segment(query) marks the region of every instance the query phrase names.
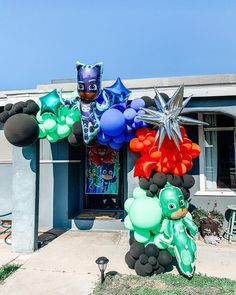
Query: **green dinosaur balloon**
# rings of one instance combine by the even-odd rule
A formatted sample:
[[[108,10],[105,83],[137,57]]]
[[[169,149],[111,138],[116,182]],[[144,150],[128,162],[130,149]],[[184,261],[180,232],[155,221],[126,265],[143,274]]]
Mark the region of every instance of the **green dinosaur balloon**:
[[[160,204],[162,209],[162,213],[164,217],[162,225],[163,232],[160,236],[158,233],[154,239],[154,243],[156,244],[160,243],[162,245],[166,244],[169,248],[171,254],[176,256],[179,267],[182,273],[188,277],[192,277],[195,268],[196,250],[196,243],[192,237],[196,235],[198,228],[189,217],[187,201],[185,201],[182,193],[180,189],[171,185],[168,182],[165,187],[161,191],[159,195]]]

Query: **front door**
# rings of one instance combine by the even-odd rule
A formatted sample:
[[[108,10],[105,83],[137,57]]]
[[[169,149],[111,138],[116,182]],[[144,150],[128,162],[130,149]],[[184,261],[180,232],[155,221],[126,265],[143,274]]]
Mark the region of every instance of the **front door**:
[[[84,148],[84,191],[82,203],[82,211],[113,212],[123,211],[124,207],[124,171],[123,166],[124,151],[112,150],[109,146],[97,144],[92,146],[88,146]]]

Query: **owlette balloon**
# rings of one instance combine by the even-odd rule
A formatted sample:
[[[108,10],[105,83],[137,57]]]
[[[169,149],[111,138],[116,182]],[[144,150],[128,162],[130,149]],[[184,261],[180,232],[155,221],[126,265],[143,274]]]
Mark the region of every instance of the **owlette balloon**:
[[[77,69],[77,77],[78,87],[77,85],[79,99],[78,103],[81,114],[81,119],[83,131],[83,138],[85,143],[87,144],[96,136],[100,129],[99,114],[102,110],[108,108],[108,101],[103,101],[99,104],[97,104],[97,99],[101,93],[102,62],[94,65],[94,66],[90,65],[86,65],[79,62],[76,63]]]
[[[193,238],[196,234],[198,230],[197,226],[194,223],[191,218],[191,214],[187,211],[188,204],[185,200],[181,190],[177,187],[173,186],[167,182],[165,186],[161,191],[159,195],[160,204],[162,209],[162,214],[164,218],[162,225],[162,228],[164,232],[164,235],[158,236],[153,239],[155,244],[160,240],[168,246],[170,251],[175,254],[178,264],[182,273],[188,277],[192,277],[194,270],[196,255],[196,244]]]

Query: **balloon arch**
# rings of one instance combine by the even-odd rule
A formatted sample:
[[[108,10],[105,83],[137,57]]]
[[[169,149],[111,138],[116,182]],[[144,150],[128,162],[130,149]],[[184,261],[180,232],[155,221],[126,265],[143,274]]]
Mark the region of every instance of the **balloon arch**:
[[[73,92],[69,98],[64,98],[56,89],[43,96],[36,102],[32,100],[5,105],[4,110],[0,115],[0,120],[4,125],[4,132],[8,141],[15,146],[22,147],[32,144],[38,139],[45,138],[52,143],[67,137],[70,144],[76,146],[83,143],[90,146],[97,145],[109,146],[108,150],[119,150],[127,142],[130,150],[140,155],[134,165],[134,177],[139,177],[139,186],[134,189],[132,197],[127,199],[125,203],[125,210],[127,214],[124,221],[125,227],[132,232],[133,236],[130,240],[130,249],[125,256],[125,260],[128,266],[136,271],[138,275],[145,276],[164,272],[167,266],[171,264],[173,256],[177,259],[180,272],[187,277],[192,277],[195,269],[196,245],[193,238],[197,232],[197,226],[193,223],[191,215],[188,211],[189,190],[194,184],[194,178],[186,173],[191,169],[193,164],[192,159],[199,156],[200,147],[189,139],[183,125],[198,125],[206,123],[184,116],[181,113],[191,98],[183,99],[184,86],[180,86],[171,98],[155,89],[155,99],[146,96],[129,101],[130,90],[125,87],[119,77],[112,86],[101,89],[102,72],[103,68],[101,62],[92,66],[77,62],[77,92]],[[98,166],[100,162],[97,156]]]

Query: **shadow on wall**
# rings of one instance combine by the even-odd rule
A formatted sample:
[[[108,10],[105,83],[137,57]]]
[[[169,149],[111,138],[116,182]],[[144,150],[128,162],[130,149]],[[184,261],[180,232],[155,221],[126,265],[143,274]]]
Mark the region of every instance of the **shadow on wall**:
[[[37,160],[39,156],[39,143],[37,142],[29,146],[27,146],[22,148],[22,153],[24,157],[26,160],[30,160],[30,166],[31,170],[35,173],[40,172],[37,170],[38,168]],[[37,153],[35,156],[35,152]]]
[[[69,162],[53,162],[53,228],[71,228],[71,220],[68,219],[68,168]],[[51,144],[52,158],[54,160],[61,161],[68,160],[68,141],[59,141],[59,142]]]

